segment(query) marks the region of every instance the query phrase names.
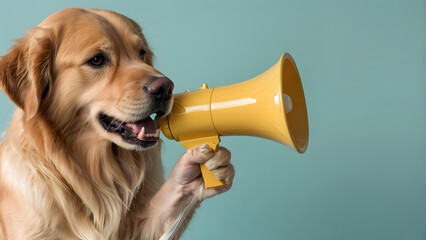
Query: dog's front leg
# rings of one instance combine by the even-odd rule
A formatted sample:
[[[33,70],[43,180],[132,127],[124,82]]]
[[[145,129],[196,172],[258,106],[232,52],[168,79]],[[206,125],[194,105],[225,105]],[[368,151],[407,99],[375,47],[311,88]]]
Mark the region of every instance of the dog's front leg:
[[[183,224],[175,236],[175,240],[182,234],[192,216],[196,207],[205,199],[226,191],[230,189],[234,175],[234,169],[230,161],[230,154],[227,149],[221,148],[214,154],[207,144],[202,146],[191,148],[181,157],[172,170],[168,179],[151,200],[146,211],[146,218],[143,225],[142,230],[143,239],[159,239],[163,233],[169,229],[175,220],[196,194],[203,182],[200,169],[199,164],[204,163],[215,175],[220,180],[224,180],[226,184],[222,187],[211,189],[204,189],[198,196],[198,201],[195,208],[191,210]]]

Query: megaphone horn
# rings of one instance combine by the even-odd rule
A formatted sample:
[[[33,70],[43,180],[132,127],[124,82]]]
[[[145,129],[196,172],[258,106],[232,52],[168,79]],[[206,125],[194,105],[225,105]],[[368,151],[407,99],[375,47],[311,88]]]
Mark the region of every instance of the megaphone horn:
[[[203,144],[208,144],[215,151],[220,141],[219,136],[239,135],[254,136],[270,139],[284,144],[300,153],[304,153],[307,147],[309,134],[307,112],[303,88],[297,68],[293,59],[290,54],[284,53],[276,64],[263,73],[247,81],[225,86],[210,88],[205,84],[198,90],[181,93],[174,95],[174,104],[169,115],[161,119],[161,128],[163,133],[167,138],[179,141],[187,149]],[[200,165],[206,188],[222,186],[223,182],[216,179],[214,175],[205,166]]]

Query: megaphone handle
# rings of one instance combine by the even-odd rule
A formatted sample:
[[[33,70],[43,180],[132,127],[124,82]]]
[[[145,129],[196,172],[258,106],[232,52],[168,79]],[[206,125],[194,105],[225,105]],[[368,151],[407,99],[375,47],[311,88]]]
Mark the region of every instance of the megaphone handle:
[[[218,149],[218,145],[220,141],[220,139],[218,135],[214,136],[200,138],[184,140],[181,140],[181,144],[187,149],[204,144],[208,144],[215,153]],[[204,164],[200,164],[200,167],[202,175],[205,185],[206,188],[212,188],[222,186],[226,185],[225,184],[225,182],[221,180],[218,180],[214,175]]]

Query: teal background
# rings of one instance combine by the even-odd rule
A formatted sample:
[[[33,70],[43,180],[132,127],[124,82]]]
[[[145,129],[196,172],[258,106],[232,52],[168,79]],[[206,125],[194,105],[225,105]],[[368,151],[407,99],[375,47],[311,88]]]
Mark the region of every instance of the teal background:
[[[5,1],[0,8],[0,55],[4,54],[16,38],[54,12],[67,7],[91,7],[114,10],[130,17],[140,23],[156,57],[155,66],[175,82],[175,92],[199,88],[204,81],[212,87],[236,83],[253,77],[272,66],[284,51],[291,53],[298,66],[304,87],[309,115],[310,141],[307,152],[301,155],[275,142],[251,137],[223,137],[222,145],[231,150],[236,171],[233,188],[229,192],[205,201],[197,212],[182,239],[245,239],[338,240],[381,239],[416,240],[425,239],[425,230],[424,99],[424,2],[419,0],[395,1],[332,1],[217,0],[213,1],[81,1],[28,1]],[[167,173],[185,149],[178,143],[165,140],[164,161]],[[2,132],[10,120],[14,107],[2,92],[0,96],[0,125]]]

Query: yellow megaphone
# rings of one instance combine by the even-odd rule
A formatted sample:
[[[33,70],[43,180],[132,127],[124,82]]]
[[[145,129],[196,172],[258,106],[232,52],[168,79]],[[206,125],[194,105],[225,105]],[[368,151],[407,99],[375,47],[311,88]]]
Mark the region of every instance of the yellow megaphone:
[[[208,144],[215,151],[220,141],[219,136],[238,135],[256,136],[273,140],[284,144],[300,153],[305,152],[308,144],[308,125],[307,112],[303,89],[298,71],[294,61],[290,54],[284,53],[278,62],[265,72],[247,81],[225,86],[210,88],[205,84],[198,90],[181,93],[174,95],[174,104],[171,112],[168,116],[161,118],[161,130],[166,137],[180,142],[187,149],[203,144]],[[216,179],[212,172],[202,164],[201,169],[206,188],[222,186],[223,182]]]

